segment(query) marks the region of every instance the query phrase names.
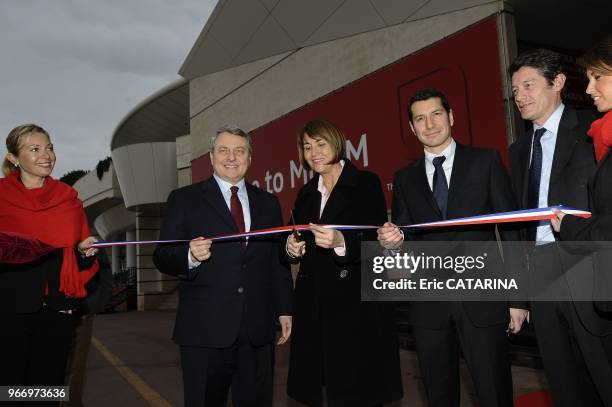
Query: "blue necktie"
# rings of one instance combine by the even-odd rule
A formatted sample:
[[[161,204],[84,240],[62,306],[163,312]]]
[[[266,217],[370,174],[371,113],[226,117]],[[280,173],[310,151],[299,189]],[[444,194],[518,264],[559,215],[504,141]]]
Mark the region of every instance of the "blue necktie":
[[[447,219],[448,185],[444,170],[442,165],[446,158],[445,156],[441,156],[433,158],[433,163],[435,170],[433,177],[433,194],[441,213],[443,219]]]
[[[543,155],[542,151],[541,138],[547,130],[544,128],[539,128],[534,133],[531,159],[529,171],[527,205],[528,209],[539,208],[539,197],[542,168],[542,159]],[[532,223],[533,226],[527,227],[527,241],[535,241],[537,236],[537,223]]]
[[[528,209],[539,208],[539,196],[542,167],[542,159],[543,155],[542,150],[541,139],[546,131],[546,128],[541,128],[534,131],[532,154],[529,170],[528,193]]]

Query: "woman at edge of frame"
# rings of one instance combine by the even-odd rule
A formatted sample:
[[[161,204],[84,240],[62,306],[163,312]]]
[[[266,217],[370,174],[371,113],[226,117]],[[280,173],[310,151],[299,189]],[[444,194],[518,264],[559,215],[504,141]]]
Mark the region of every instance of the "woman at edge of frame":
[[[2,166],[5,178],[0,179],[0,231],[17,233],[37,239],[54,247],[54,251],[28,263],[18,264],[0,264],[0,385],[19,386],[64,386],[64,375],[80,299],[87,295],[85,285],[95,274],[100,266],[94,256],[98,249],[90,247],[97,240],[89,235],[89,228],[83,205],[74,189],[50,176],[56,161],[56,155],[49,135],[40,125],[26,124],[13,128],[6,140],[7,154]]]
[[[579,59],[579,63],[585,68],[588,81],[586,93],[590,95],[597,110],[605,115],[593,122],[588,134],[593,140],[598,165],[589,182],[589,199],[592,216],[587,219],[565,214],[561,211],[555,210],[557,217],[552,219],[552,224],[555,231],[560,233],[561,239],[567,241],[612,241],[612,154],[610,153],[612,145],[612,34],[609,34],[589,50]],[[612,318],[612,273],[610,269],[612,244],[606,244],[604,249],[595,253],[594,260],[594,306]]]

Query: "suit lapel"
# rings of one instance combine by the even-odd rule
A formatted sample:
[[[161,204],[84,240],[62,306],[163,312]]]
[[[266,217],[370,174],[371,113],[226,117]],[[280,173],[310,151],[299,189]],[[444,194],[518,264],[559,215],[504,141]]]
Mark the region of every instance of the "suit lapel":
[[[438,217],[442,216],[439,208],[435,199],[427,178],[425,164],[425,159],[424,157],[417,161],[413,164],[416,170],[415,174],[417,178],[415,184],[419,189],[422,195],[430,206],[434,210]]]
[[[223,197],[220,189],[214,177],[211,177],[202,184],[203,198],[217,213],[222,221],[234,232],[239,232],[234,222],[228,207]]]
[[[347,191],[351,186],[355,186],[358,182],[356,168],[347,160],[345,160],[345,164],[338,180],[331,193],[321,216],[320,223],[333,223],[342,212],[346,210],[350,203]]]
[[[250,221],[250,231],[256,230],[262,228],[262,220],[261,211],[262,209],[258,197],[260,191],[255,187],[250,184],[245,183],[249,202]]]
[[[320,219],[320,223],[334,223],[333,220],[337,218],[349,205],[349,201],[347,197],[343,187],[335,186],[327,202]]]
[[[249,204],[250,223],[250,227],[249,231],[252,231],[264,228],[262,218],[263,220],[262,211],[266,208],[262,208],[262,206],[259,197],[261,191],[252,185],[247,183],[245,183],[246,186]],[[246,253],[252,253],[253,247],[257,247],[250,243],[245,246],[242,246],[246,248]]]
[[[449,211],[452,207],[451,203],[456,196],[461,195],[461,190],[464,183],[467,178],[467,175],[470,164],[469,158],[467,157],[466,152],[462,145],[456,142],[456,148],[453,163],[450,183],[447,207],[447,217],[449,217]]]
[[[520,144],[518,154],[520,174],[521,184],[520,183],[521,191],[521,196],[519,197],[521,205],[521,208],[526,208],[528,199],[528,178],[530,159],[530,149],[533,137],[533,132],[529,137],[525,136],[526,141],[521,145]]]
[[[562,172],[572,154],[575,145],[577,141],[577,137],[584,136],[577,134],[574,129],[577,124],[578,124],[576,114],[574,111],[565,108],[560,121],[555,146],[549,186],[555,183]],[[552,191],[550,187],[548,191]]]
[[[319,174],[315,174],[312,179],[305,184],[299,198],[299,204],[297,201],[294,210],[295,223],[298,224],[313,222],[318,222],[320,210],[321,195],[317,190]],[[297,207],[301,208],[299,212],[295,211]]]

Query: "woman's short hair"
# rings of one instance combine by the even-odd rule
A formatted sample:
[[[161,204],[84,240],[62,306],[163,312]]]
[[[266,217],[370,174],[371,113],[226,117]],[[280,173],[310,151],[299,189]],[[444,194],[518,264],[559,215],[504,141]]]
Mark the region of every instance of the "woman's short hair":
[[[335,126],[332,122],[324,119],[315,119],[305,124],[299,131],[297,139],[297,145],[300,161],[303,167],[307,170],[311,169],[304,157],[304,149],[303,144],[305,135],[313,139],[320,138],[328,142],[334,154],[332,159],[332,163],[336,163],[345,157],[346,149],[346,139],[342,131]]]
[[[606,75],[612,75],[612,34],[609,34],[600,41],[579,58],[578,63],[585,68]]]
[[[15,156],[18,156],[20,147],[23,145],[32,134],[39,133],[46,135],[50,139],[49,133],[40,126],[30,123],[15,127],[9,133],[6,140],[6,148],[9,153]],[[4,160],[2,166],[2,173],[6,176],[19,168],[8,160],[8,153]]]

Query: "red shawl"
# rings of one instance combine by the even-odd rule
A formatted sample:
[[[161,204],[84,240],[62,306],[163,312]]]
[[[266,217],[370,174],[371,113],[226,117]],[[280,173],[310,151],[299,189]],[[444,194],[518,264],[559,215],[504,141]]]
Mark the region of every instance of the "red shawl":
[[[592,137],[594,141],[594,145],[597,161],[599,161],[605,156],[612,144],[612,110],[606,113],[603,117],[593,122],[587,134]]]
[[[87,294],[84,285],[94,276],[99,267],[96,260],[90,269],[79,271],[76,255],[74,250],[78,243],[89,236],[89,228],[82,204],[73,188],[48,176],[43,187],[29,190],[18,179],[19,171],[14,171],[5,178],[0,179],[0,231],[20,233],[37,239],[54,247],[63,249],[63,259],[60,276],[60,291],[70,298],[84,298]]]

